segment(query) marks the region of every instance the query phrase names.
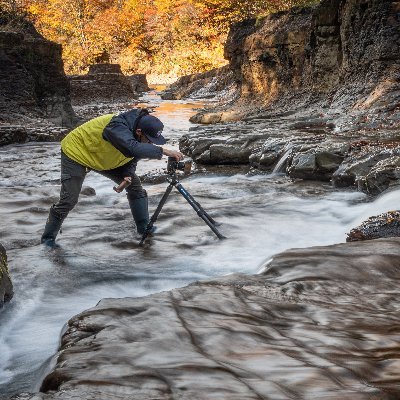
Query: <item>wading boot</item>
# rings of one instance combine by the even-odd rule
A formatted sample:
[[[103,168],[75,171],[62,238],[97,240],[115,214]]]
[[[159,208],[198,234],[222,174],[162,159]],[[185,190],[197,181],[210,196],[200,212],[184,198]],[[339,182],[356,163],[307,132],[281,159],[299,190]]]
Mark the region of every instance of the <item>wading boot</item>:
[[[61,217],[51,206],[48,218],[46,222],[45,228],[41,238],[41,243],[53,248],[56,247],[55,240],[57,235],[61,228],[61,226],[65,217]]]
[[[135,222],[137,228],[137,232],[139,235],[143,235],[149,222],[148,199],[147,194],[145,193],[140,197],[135,197],[130,194],[127,195],[129,204],[133,218]],[[151,233],[155,232],[155,228],[154,226]]]

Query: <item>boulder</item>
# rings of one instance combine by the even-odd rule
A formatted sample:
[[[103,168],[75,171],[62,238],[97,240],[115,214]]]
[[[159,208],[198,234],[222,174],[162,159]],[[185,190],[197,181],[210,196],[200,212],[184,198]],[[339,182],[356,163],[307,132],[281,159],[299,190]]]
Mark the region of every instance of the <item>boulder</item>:
[[[26,128],[22,126],[18,126],[7,124],[0,124],[0,146],[16,143],[23,143],[28,141],[28,133]]]
[[[286,172],[292,178],[297,178],[311,180],[330,181],[334,172],[339,168],[345,157],[346,151],[349,149],[347,145],[339,142],[334,145],[329,141],[321,143],[316,147],[305,149],[305,152],[301,147],[298,152],[295,148]]]
[[[358,180],[358,188],[359,190],[371,195],[377,195],[388,189],[389,187],[398,186],[400,183],[400,156],[393,156],[378,162],[371,169],[366,175]]]
[[[396,181],[396,171],[398,167],[395,161],[400,154],[400,143],[396,142],[365,141],[350,143],[350,152],[344,161],[334,173],[332,177],[333,184],[337,187],[355,186],[366,193],[375,195],[386,189],[389,185],[389,181]]]
[[[0,243],[0,308],[3,307],[4,303],[8,301],[12,298],[13,294],[13,288],[9,273],[7,261],[7,256],[6,251]]]

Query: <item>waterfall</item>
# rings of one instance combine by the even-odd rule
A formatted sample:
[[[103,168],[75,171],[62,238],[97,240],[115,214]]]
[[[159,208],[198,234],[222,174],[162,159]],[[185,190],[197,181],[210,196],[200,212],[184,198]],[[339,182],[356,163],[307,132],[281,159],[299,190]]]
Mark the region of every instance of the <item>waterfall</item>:
[[[284,173],[286,172],[287,161],[292,151],[293,145],[291,144],[287,144],[289,145],[285,146],[283,155],[278,162],[274,168],[272,172],[273,174]]]

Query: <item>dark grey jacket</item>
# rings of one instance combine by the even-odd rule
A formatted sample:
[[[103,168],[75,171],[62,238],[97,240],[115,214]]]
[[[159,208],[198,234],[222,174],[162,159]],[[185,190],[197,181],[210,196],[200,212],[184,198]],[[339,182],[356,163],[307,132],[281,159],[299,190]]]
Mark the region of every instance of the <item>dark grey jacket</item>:
[[[122,153],[125,157],[133,157],[136,159],[146,158],[157,159],[161,159],[163,154],[162,152],[162,148],[149,143],[141,143],[136,139],[135,134],[139,119],[143,116],[149,114],[146,109],[134,109],[114,116],[105,128],[102,135],[105,140],[109,142]]]

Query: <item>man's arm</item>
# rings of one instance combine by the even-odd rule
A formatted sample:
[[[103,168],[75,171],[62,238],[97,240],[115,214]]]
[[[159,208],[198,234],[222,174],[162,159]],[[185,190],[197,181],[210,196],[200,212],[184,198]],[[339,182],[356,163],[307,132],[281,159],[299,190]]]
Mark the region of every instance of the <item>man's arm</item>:
[[[163,154],[167,156],[173,157],[178,161],[184,160],[183,159],[184,157],[182,153],[178,151],[166,149],[162,148]]]

